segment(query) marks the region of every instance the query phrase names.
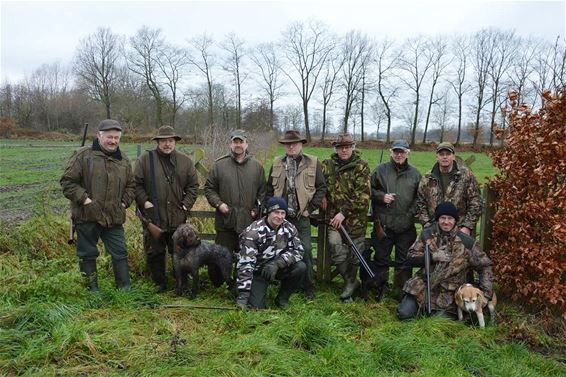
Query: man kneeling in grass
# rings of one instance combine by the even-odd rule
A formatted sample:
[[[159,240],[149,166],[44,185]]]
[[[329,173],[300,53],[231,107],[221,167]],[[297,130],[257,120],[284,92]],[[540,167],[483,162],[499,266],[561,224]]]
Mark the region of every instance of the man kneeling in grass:
[[[298,237],[297,229],[286,219],[287,205],[286,201],[280,197],[271,197],[267,203],[267,215],[249,225],[240,236],[240,252],[237,264],[237,279],[238,295],[236,303],[241,310],[248,307],[260,309],[266,308],[266,302],[267,290],[270,283],[277,279],[282,282],[276,298],[276,305],[282,308],[288,308],[290,295],[301,287],[306,271],[306,266],[302,259],[304,252],[303,246]]]
[[[488,302],[491,298],[493,293],[492,288],[493,276],[491,260],[481,249],[477,241],[470,236],[460,231],[456,225],[459,217],[457,208],[451,202],[443,202],[436,207],[434,217],[436,222],[433,226],[424,229],[420,236],[410,248],[407,257],[407,263],[414,267],[424,267],[425,245],[429,246],[431,258],[430,272],[431,296],[431,311],[438,315],[447,314],[455,316],[457,311],[454,296],[455,292],[462,284],[467,283],[467,270],[471,268],[479,272],[479,286]],[[425,308],[426,296],[426,281],[425,272],[422,268],[416,276],[407,281],[403,288],[405,294],[400,304],[397,308],[397,315],[399,319],[403,320],[412,318],[416,316],[420,308]]]

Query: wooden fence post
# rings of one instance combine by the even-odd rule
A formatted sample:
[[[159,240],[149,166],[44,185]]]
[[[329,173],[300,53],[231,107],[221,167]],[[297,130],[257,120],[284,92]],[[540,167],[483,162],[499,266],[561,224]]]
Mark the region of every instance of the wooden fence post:
[[[484,252],[489,252],[491,249],[491,245],[492,219],[495,211],[493,207],[495,200],[495,193],[488,184],[485,184],[482,196],[485,204],[485,208],[484,213],[481,218],[480,227],[480,244]]]

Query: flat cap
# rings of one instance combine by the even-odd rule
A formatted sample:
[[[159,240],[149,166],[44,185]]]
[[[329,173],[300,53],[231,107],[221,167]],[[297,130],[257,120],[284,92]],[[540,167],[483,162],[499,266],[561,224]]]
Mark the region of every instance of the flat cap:
[[[98,131],[116,130],[121,131],[122,131],[122,129],[121,125],[118,121],[111,119],[106,119],[101,121],[98,125]]]
[[[453,145],[449,142],[442,142],[437,146],[436,151],[437,153],[443,150],[447,150],[451,152],[451,153],[455,153],[455,150]]]
[[[411,150],[410,149],[408,142],[404,140],[399,139],[401,140],[396,140],[392,143],[391,148],[391,150],[401,149],[405,151]]]

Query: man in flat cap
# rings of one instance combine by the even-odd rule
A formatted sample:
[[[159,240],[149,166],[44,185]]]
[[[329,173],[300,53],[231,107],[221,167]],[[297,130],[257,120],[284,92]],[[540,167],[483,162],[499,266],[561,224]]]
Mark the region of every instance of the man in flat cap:
[[[480,187],[476,178],[468,167],[463,164],[459,164],[456,159],[454,146],[447,141],[439,144],[436,150],[437,162],[430,171],[423,176],[419,184],[417,195],[417,216],[424,228],[434,225],[434,211],[439,204],[446,201],[451,202],[458,210],[459,220],[457,224],[458,229],[464,233],[473,237],[477,222],[483,211],[483,205],[480,192]]]
[[[367,217],[370,195],[370,171],[367,161],[361,159],[359,151],[355,150],[355,142],[353,136],[348,133],[338,134],[332,144],[335,150],[329,159],[325,159],[322,163],[324,176],[327,184],[327,192],[321,206],[328,216],[330,227],[328,233],[328,238],[332,263],[344,279],[344,288],[339,298],[344,302],[351,301],[353,293],[358,285],[357,275],[359,260],[344,242],[339,232],[340,226],[344,226],[358,249],[362,251],[365,250],[365,237],[367,225]]]
[[[321,204],[322,200],[326,194],[326,184],[322,170],[322,166],[317,157],[303,152],[303,145],[306,141],[297,130],[287,130],[279,141],[285,148],[286,154],[275,158],[267,179],[267,186],[266,201],[273,196],[283,197],[288,205],[287,220],[297,228],[300,239],[304,247],[304,261],[307,267],[307,271],[304,286],[304,295],[307,300],[312,300],[314,296],[314,274],[311,244],[311,227],[309,217]]]
[[[400,294],[404,284],[412,275],[412,268],[404,265],[409,248],[413,243],[417,236],[415,225],[417,189],[421,178],[419,171],[409,163],[408,159],[410,152],[409,144],[404,140],[395,140],[390,147],[390,161],[379,164],[371,174],[372,210],[373,216],[378,219],[384,233],[379,237],[374,228],[371,239],[372,245],[375,250],[374,260],[378,273],[385,277],[386,282],[389,278],[389,268],[393,247],[395,247],[395,264],[394,287],[395,291]]]
[[[97,269],[96,260],[99,255],[97,241],[101,238],[107,251],[111,255],[114,275],[117,288],[129,288],[130,284],[128,266],[128,255],[123,225],[126,219],[126,210],[134,199],[134,183],[130,162],[119,146],[122,130],[121,124],[117,120],[107,119],[99,123],[96,137],[91,146],[81,147],[73,153],[60,181],[64,194],[71,202],[72,218],[77,234],[76,254],[79,258],[79,269],[86,277],[88,289],[93,292],[98,291]]]
[[[188,213],[197,199],[198,178],[193,161],[185,154],[176,150],[176,144],[181,138],[171,126],[162,126],[157,130],[157,134],[152,138],[156,143],[156,148],[145,152],[137,160],[134,172],[136,202],[144,217],[162,230],[161,236],[157,238],[152,236],[148,229],[144,226],[143,236],[147,265],[153,281],[160,293],[166,290],[166,250],[173,256],[173,248],[172,235],[178,226],[186,222]]]
[[[239,248],[239,234],[250,224],[260,216],[259,205],[265,199],[266,183],[263,165],[248,152],[248,137],[246,132],[242,129],[233,131],[230,135],[230,152],[219,158],[215,161],[209,172],[204,188],[205,195],[210,205],[216,208],[215,221],[215,228],[216,234],[215,243],[226,247],[233,252],[237,252]]]

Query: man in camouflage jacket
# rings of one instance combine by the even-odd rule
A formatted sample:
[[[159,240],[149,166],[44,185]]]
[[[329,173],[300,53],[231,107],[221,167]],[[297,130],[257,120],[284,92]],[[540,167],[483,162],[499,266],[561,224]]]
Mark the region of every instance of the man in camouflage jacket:
[[[77,234],[76,253],[80,260],[79,264],[80,270],[86,277],[89,291],[98,291],[96,258],[100,255],[96,244],[101,238],[107,251],[111,256],[116,285],[119,288],[128,288],[130,284],[128,272],[128,255],[123,226],[126,219],[126,210],[134,199],[134,183],[130,162],[126,156],[118,147],[122,133],[122,127],[117,120],[107,119],[99,122],[97,136],[92,145],[83,147],[74,152],[60,180],[64,196],[71,201],[72,217]]]
[[[472,172],[465,165],[456,163],[455,156],[455,150],[452,144],[448,142],[443,142],[436,148],[437,162],[430,171],[420,181],[417,193],[417,216],[420,222],[425,228],[433,225],[433,216],[436,206],[442,202],[448,201],[454,204],[458,210],[459,220],[457,225],[462,232],[468,235],[474,235],[476,224],[483,211],[483,205],[478,182]]]
[[[436,208],[434,218],[436,222],[434,226],[425,229],[410,249],[407,258],[410,265],[416,267],[424,267],[424,257],[425,245],[428,245],[431,255],[431,270],[430,275],[432,311],[455,315],[457,310],[454,298],[455,291],[463,284],[467,282],[466,271],[471,267],[479,273],[479,286],[488,300],[493,296],[492,285],[493,279],[492,262],[473,238],[458,230],[456,226],[459,216],[456,208],[451,202],[443,202]],[[418,312],[419,308],[424,308],[426,297],[426,282],[423,268],[414,277],[407,281],[403,289],[406,294],[397,309],[397,316],[402,320],[414,317]]]
[[[303,260],[304,249],[298,237],[297,230],[291,223],[286,220],[287,204],[282,197],[271,197],[267,203],[267,216],[250,224],[240,235],[240,252],[237,264],[237,281],[238,295],[236,303],[239,308],[244,309],[249,307],[262,309],[266,307],[267,290],[270,283],[276,279],[282,282],[276,298],[276,305],[283,308],[289,307],[289,296],[301,286],[306,272],[306,266]]]
[[[337,269],[344,279],[344,289],[340,296],[342,301],[349,301],[358,284],[357,277],[357,268],[359,261],[355,255],[343,241],[338,229],[343,225],[359,250],[365,250],[365,237],[367,225],[367,217],[370,194],[370,170],[367,162],[361,159],[359,151],[355,150],[355,144],[352,134],[339,134],[333,144],[335,151],[331,158],[323,161],[323,173],[327,183],[327,192],[321,206],[331,226],[328,231],[328,235],[332,264],[337,266]]]
[[[173,246],[172,235],[179,225],[186,222],[188,213],[196,201],[198,185],[198,178],[194,164],[190,157],[176,149],[176,144],[181,138],[171,126],[161,126],[152,140],[156,142],[156,149],[144,152],[137,161],[134,171],[136,202],[146,218],[163,230],[160,239],[153,239],[145,227],[143,233],[144,247],[146,254],[146,261],[153,281],[159,292],[164,292],[166,288],[166,250],[173,258]],[[151,166],[153,162],[153,173]]]

